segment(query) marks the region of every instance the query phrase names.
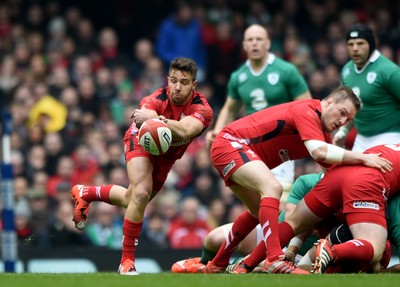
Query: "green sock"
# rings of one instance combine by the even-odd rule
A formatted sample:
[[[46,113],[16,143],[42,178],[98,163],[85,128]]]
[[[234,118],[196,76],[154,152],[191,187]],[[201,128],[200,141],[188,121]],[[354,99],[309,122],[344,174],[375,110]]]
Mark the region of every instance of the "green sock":
[[[206,264],[214,258],[217,253],[218,252],[216,252],[209,250],[203,245],[202,250],[202,254],[201,256],[200,263]]]

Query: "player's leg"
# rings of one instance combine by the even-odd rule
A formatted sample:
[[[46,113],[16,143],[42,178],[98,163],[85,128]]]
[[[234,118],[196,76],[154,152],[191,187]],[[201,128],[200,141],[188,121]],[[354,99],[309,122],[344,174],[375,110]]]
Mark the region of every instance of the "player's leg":
[[[171,271],[175,273],[200,273],[204,266],[215,257],[220,247],[223,243],[229,236],[233,223],[229,223],[218,227],[214,229],[204,238],[201,257],[198,257],[181,260],[174,263],[171,268]],[[257,228],[252,230],[238,246],[237,253],[244,256],[249,254],[253,250],[257,243],[257,238],[262,236],[258,236],[258,233],[262,234],[261,228]]]
[[[260,206],[258,211],[259,219],[263,232],[263,240],[262,244],[268,246],[268,251],[266,254],[265,249],[260,252],[256,251],[263,260],[268,254],[268,260],[266,260],[267,272],[273,272],[296,273],[296,268],[288,262],[283,260],[284,256],[281,247],[280,249],[278,226],[279,201],[282,191],[282,187],[272,174],[266,165],[260,161],[254,161],[245,165],[253,168],[246,170],[241,170],[240,168],[232,175],[231,179],[242,187],[242,189],[232,188],[237,196],[248,206],[248,200],[242,192],[246,190],[252,190],[254,195],[256,192],[261,198]]]
[[[316,258],[314,268],[315,273],[324,273],[328,267],[334,263],[339,263],[349,261],[360,263],[360,265],[374,264],[378,263],[381,259],[386,247],[387,232],[386,228],[379,224],[371,223],[358,223],[350,225],[349,229],[355,238],[339,244],[333,245],[327,240],[320,240],[316,247]]]
[[[77,229],[82,230],[84,229],[91,202],[94,201],[102,201],[111,204],[126,208],[131,199],[127,195],[127,191],[125,187],[114,185],[89,186],[79,185],[75,185],[71,190],[71,196],[74,201],[75,205],[73,220]],[[126,162],[129,162],[135,155],[145,151],[143,151],[134,149],[133,147],[138,146],[133,142],[138,141],[132,135],[131,129],[137,128],[133,124],[127,131],[124,138],[125,154]]]
[[[314,269],[317,273],[323,273],[333,262],[337,262],[349,260],[361,263],[378,263],[385,249],[387,234],[387,229],[385,213],[385,201],[382,195],[382,191],[386,190],[380,172],[366,168],[359,168],[343,181],[342,191],[343,201],[343,214],[349,227],[354,239],[341,244],[332,246],[327,240],[323,240],[317,245]]]
[[[248,256],[254,249],[263,240],[263,232],[261,226],[258,224],[255,229],[253,229],[250,233],[239,245],[237,251],[239,254],[245,256],[245,257],[229,265],[226,269],[226,273],[237,274],[241,274],[253,272],[258,272],[258,273],[262,272],[262,266],[259,264],[255,264],[254,266],[250,266],[245,263],[245,261]],[[266,259],[264,255],[261,260]],[[260,267],[257,270],[256,267]]]
[[[80,230],[83,230],[85,226],[87,217],[90,207],[90,203],[93,201],[100,201],[115,205],[126,208],[129,202],[125,197],[127,188],[117,185],[86,186],[84,185],[75,185],[71,190],[71,196],[74,201],[75,205],[73,220],[75,223],[75,227]]]
[[[280,211],[285,210],[285,206],[287,198],[294,181],[295,173],[295,161],[287,161],[272,169],[271,168],[271,172],[278,181],[279,181],[283,188],[283,191],[280,200],[280,205],[279,209]]]
[[[232,255],[242,241],[255,227],[258,223],[258,219],[253,214],[257,214],[259,200],[260,196],[254,192],[247,190],[244,188],[237,185],[231,186],[230,187],[235,193],[238,198],[246,205],[248,209],[238,216],[232,225],[231,229],[223,242],[214,258],[207,263],[207,269],[205,269],[205,273],[211,273],[222,272],[229,265],[229,261]]]
[[[233,224],[229,223],[218,227],[209,232],[203,241],[203,244],[201,257],[198,257],[180,260],[174,263],[171,268],[171,271],[175,273],[200,273],[204,267],[208,262],[214,258],[223,242],[227,238]]]
[[[141,234],[145,209],[151,198],[153,187],[153,165],[150,159],[143,157],[133,157],[127,164],[127,170],[130,183],[129,187],[126,193],[126,198],[130,200],[127,208],[125,214],[123,226],[123,243],[121,261],[121,263],[117,273],[124,275],[136,275],[137,273],[135,267],[135,251],[139,241],[140,232]]]

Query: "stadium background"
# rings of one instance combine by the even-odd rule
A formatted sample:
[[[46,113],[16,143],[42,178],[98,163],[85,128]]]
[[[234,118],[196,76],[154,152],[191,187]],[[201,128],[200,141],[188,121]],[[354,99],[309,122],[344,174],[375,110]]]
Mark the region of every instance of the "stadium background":
[[[0,106],[10,111],[13,117],[13,131],[11,136],[12,162],[14,175],[15,221],[19,243],[19,255],[25,265],[19,267],[29,271],[29,260],[47,258],[91,258],[97,270],[114,270],[118,264],[121,242],[122,210],[102,204],[93,205],[88,231],[82,234],[75,231],[71,220],[72,207],[68,190],[74,183],[99,184],[113,183],[127,185],[123,155],[122,136],[129,123],[129,113],[138,105],[140,98],[165,83],[167,59],[163,58],[163,51],[157,48],[160,28],[163,22],[174,13],[179,1],[142,0],[86,1],[39,1],[5,0],[0,5]],[[347,60],[345,32],[351,24],[358,21],[366,23],[374,30],[379,50],[398,64],[400,60],[400,5],[399,1],[291,0],[248,1],[244,0],[212,0],[206,1],[188,1],[193,7],[193,21],[198,21],[200,29],[180,37],[188,41],[197,36],[203,41],[198,51],[206,56],[200,64],[201,70],[199,89],[208,97],[217,115],[225,99],[225,87],[230,73],[244,61],[240,41],[245,27],[252,23],[262,24],[268,29],[272,42],[272,52],[296,65],[306,79],[314,98],[322,98],[339,84],[339,71]],[[210,164],[202,137],[188,150],[187,155],[176,165],[162,193],[147,210],[145,225],[137,257],[150,257],[165,270],[174,260],[198,254],[199,244],[192,246],[192,239],[173,246],[173,232],[169,230],[173,219],[195,214],[211,228],[231,221],[244,208],[222,185]],[[320,170],[310,160],[296,162],[296,176]],[[198,203],[184,205],[194,197]],[[186,41],[175,44],[184,47]],[[181,228],[193,228],[190,224]]]

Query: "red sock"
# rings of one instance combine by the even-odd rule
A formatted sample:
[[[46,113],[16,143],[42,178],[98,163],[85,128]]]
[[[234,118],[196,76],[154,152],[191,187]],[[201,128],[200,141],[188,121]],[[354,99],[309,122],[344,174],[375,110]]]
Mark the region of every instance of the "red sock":
[[[130,221],[125,218],[124,220],[123,227],[123,243],[122,252],[121,263],[128,259],[135,261],[135,251],[142,228],[143,222],[137,223]]]
[[[226,239],[220,248],[219,248],[218,252],[212,261],[216,266],[226,266],[229,264],[229,260],[231,256],[240,242],[255,228],[258,223],[258,219],[254,218],[247,210],[240,214],[234,222],[231,230],[228,236],[230,238]]]
[[[332,247],[334,255],[336,256],[335,262],[348,260],[368,263],[372,260],[374,252],[373,247],[371,243],[365,240],[361,239],[354,239],[344,243],[335,245]]]
[[[105,202],[111,204],[109,197],[110,191],[113,185],[103,185],[101,186],[83,186],[82,193],[81,197],[87,202],[89,203],[93,201],[100,201]]]
[[[279,235],[278,217],[279,209],[279,200],[274,198],[266,197],[261,200],[259,212],[259,219],[263,232],[263,240],[266,245],[267,253],[266,258],[271,262],[277,260],[280,255],[283,255],[282,249],[280,244]]]
[[[279,223],[279,235],[280,243],[282,248],[286,246],[294,236],[294,231],[292,227],[286,222],[283,222]]]
[[[253,250],[248,257],[245,258],[244,263],[248,266],[253,269],[266,258],[266,249],[265,242],[263,241],[261,241]]]

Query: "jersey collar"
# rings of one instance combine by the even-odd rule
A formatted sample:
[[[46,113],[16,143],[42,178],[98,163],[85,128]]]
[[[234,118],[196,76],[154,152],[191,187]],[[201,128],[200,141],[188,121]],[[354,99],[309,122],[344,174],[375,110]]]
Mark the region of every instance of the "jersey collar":
[[[358,73],[362,73],[366,68],[369,64],[374,62],[380,57],[381,53],[377,50],[375,50],[372,55],[371,55],[369,60],[364,66],[362,69],[358,69],[354,63],[355,72]]]
[[[247,59],[246,64],[251,72],[254,76],[257,76],[263,73],[269,64],[270,65],[274,63],[276,57],[273,53],[269,52],[268,54],[268,58],[267,58],[266,62],[260,71],[256,73],[251,67],[250,64],[250,60],[248,60]]]

